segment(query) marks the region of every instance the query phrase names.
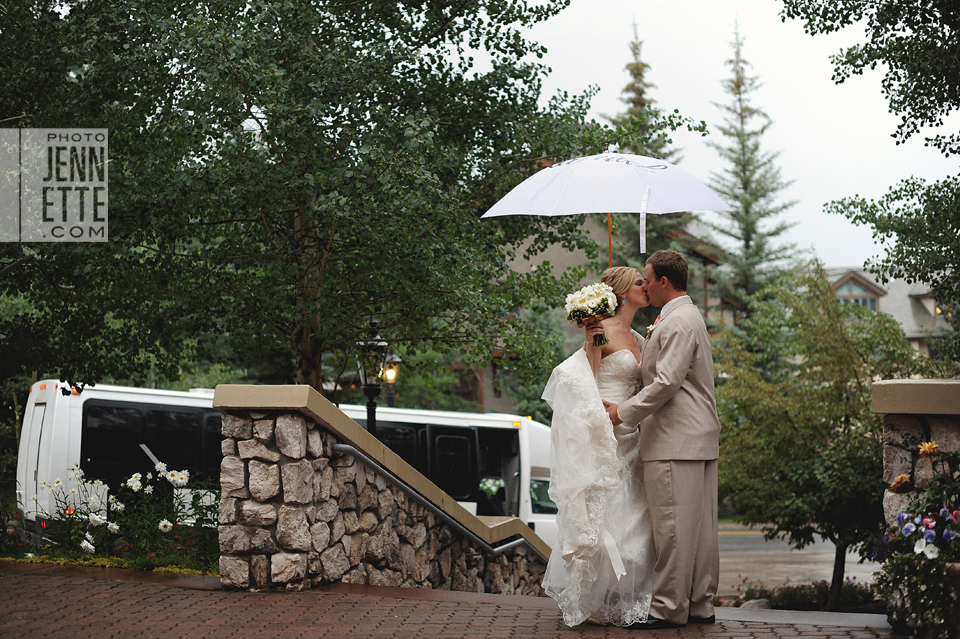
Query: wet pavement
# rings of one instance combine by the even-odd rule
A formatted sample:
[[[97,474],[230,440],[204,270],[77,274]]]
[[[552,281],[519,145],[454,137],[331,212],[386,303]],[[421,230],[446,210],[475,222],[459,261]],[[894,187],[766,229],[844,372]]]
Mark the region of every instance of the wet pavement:
[[[882,615],[868,615],[718,608],[716,624],[655,631],[630,631],[614,627],[585,626],[566,628],[552,599],[349,585],[340,584],[300,593],[223,591],[218,578],[120,570],[0,561],[0,637],[6,639],[54,637],[58,639],[115,637],[125,639],[201,637],[375,639],[429,637],[479,639],[612,637],[691,638],[697,637],[775,639],[781,637],[821,639],[885,639],[894,637]]]
[[[832,543],[820,541],[799,551],[791,548],[786,540],[775,540],[765,541],[759,527],[748,527],[735,524],[720,524],[719,529],[720,553],[720,578],[718,592],[720,596],[736,594],[744,579],[772,588],[784,584],[803,585],[822,580],[831,581],[836,550]],[[846,556],[845,575],[848,580],[866,583],[873,581],[873,574],[881,569],[881,564],[870,562],[860,563],[859,554],[849,552]]]

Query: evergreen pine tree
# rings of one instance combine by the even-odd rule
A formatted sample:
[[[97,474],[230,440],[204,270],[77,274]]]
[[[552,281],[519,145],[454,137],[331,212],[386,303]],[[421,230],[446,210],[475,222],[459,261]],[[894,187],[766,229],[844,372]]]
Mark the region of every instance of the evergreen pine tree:
[[[727,61],[733,76],[723,82],[724,89],[733,98],[729,104],[716,104],[726,115],[724,124],[718,127],[728,143],[708,142],[729,165],[721,174],[712,173],[710,185],[733,209],[722,213],[723,223],[714,225],[714,229],[734,243],[725,260],[725,267],[718,275],[718,285],[725,306],[732,309],[737,322],[746,314],[746,299],[772,282],[798,255],[795,245],[773,243],[794,224],[774,219],[794,205],[796,201],[778,202],[778,194],[792,183],[783,180],[775,161],[780,153],[761,152],[761,138],[773,121],[765,112],[751,103],[751,94],[761,86],[757,77],[748,75],[747,70],[751,65],[742,57],[743,40],[735,26],[734,57]]]
[[[636,267],[642,272],[645,258],[659,249],[675,249],[686,257],[691,267],[689,291],[695,302],[702,305],[705,297],[703,282],[712,260],[704,256],[713,253],[715,248],[688,234],[688,227],[695,215],[685,212],[646,216],[646,252],[640,253],[640,239],[639,214],[614,214],[614,231],[620,240],[614,246],[613,264]],[[646,75],[651,66],[641,59],[642,43],[634,23],[634,38],[629,44],[632,59],[624,66],[631,78],[622,91],[621,101],[628,107],[626,111],[608,119],[613,125],[623,125],[632,118],[640,122],[640,127],[645,133],[651,129],[650,123],[661,115],[648,91],[656,86],[646,80]],[[662,132],[656,136],[644,135],[642,139],[648,141],[642,145],[635,142],[622,146],[621,151],[665,160],[676,164],[682,159],[679,149],[672,147],[668,136]],[[637,315],[637,325],[644,326],[656,317],[658,309],[649,308]],[[594,266],[600,271],[606,267],[606,254],[602,254]]]

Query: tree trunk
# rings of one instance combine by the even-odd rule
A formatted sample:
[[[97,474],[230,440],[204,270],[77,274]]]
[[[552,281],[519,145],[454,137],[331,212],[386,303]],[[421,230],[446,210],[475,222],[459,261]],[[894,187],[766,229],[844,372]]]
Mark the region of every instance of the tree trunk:
[[[829,599],[826,606],[826,611],[835,611],[839,610],[841,594],[845,571],[845,558],[849,544],[837,544]]]

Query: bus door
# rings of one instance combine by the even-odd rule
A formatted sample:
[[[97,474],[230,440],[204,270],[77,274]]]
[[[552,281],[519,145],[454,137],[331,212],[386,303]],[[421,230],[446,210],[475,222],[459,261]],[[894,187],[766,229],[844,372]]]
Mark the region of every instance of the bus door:
[[[469,509],[475,511],[478,498],[479,485],[478,466],[478,449],[476,429],[451,426],[441,426],[429,424],[427,428],[428,450],[428,478],[445,492]]]

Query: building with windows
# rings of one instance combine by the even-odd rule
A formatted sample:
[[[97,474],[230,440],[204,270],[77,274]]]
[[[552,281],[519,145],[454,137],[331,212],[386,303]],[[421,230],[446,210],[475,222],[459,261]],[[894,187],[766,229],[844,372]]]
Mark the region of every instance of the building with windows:
[[[857,303],[873,310],[889,314],[900,323],[906,337],[914,348],[926,356],[931,356],[931,347],[950,330],[940,308],[930,295],[928,286],[921,283],[910,283],[901,279],[890,280],[882,284],[878,283],[874,275],[862,269],[851,267],[833,267],[826,269],[828,278],[833,285],[837,298],[843,303]]]

